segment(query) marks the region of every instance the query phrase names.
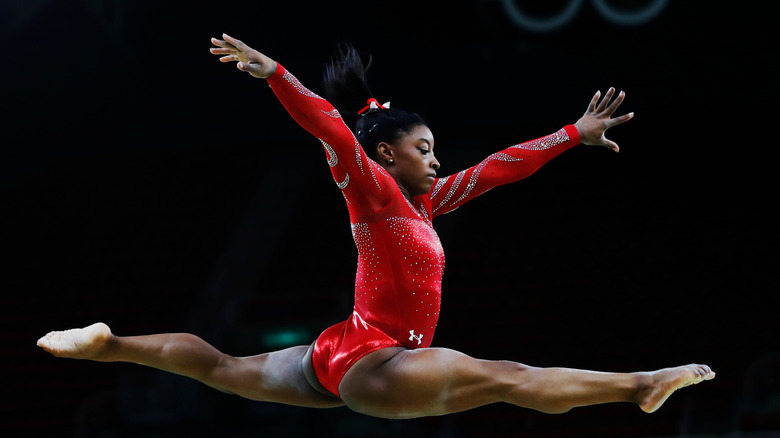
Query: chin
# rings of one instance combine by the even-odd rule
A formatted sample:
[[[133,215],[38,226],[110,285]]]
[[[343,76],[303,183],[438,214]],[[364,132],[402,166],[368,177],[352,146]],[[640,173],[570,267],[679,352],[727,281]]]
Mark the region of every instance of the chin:
[[[413,196],[419,196],[424,195],[430,192],[433,186],[433,184],[426,184],[425,186],[421,187],[420,192]]]

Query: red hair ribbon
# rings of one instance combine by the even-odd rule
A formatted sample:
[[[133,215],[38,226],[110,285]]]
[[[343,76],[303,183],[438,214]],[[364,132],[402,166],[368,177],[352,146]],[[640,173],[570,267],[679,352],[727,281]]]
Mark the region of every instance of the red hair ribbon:
[[[367,101],[368,105],[358,111],[358,114],[361,115],[367,111],[371,109],[376,109],[380,108],[385,109],[389,108],[389,102],[385,103],[384,105],[380,104],[379,103],[375,98],[369,98]]]

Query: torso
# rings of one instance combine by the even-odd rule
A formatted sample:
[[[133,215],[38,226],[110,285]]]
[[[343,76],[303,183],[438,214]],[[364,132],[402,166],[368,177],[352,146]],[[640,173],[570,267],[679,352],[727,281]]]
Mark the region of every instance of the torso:
[[[407,348],[430,347],[439,316],[441,301],[441,285],[445,259],[441,243],[430,221],[430,213],[420,196],[409,201],[399,191],[390,204],[385,208],[371,216],[351,213],[352,230],[358,253],[358,262],[355,286],[355,311],[363,320],[394,338]]]

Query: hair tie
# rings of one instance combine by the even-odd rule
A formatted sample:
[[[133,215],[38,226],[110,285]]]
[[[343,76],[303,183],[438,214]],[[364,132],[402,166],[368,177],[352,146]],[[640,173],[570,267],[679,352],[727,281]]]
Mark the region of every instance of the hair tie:
[[[368,105],[358,111],[358,115],[364,115],[365,113],[372,112],[372,110],[376,110],[380,108],[385,109],[389,109],[390,105],[390,101],[383,104],[379,104],[379,102],[374,98],[369,98],[367,101]]]

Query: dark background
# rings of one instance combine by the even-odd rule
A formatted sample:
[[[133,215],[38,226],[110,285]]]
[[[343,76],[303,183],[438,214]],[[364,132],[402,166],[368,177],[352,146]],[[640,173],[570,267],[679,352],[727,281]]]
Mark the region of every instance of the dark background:
[[[3,253],[2,407],[4,436],[59,437],[427,436],[438,437],[779,436],[780,432],[776,255],[775,102],[778,96],[776,36],[769,2],[601,1],[624,14],[663,4],[654,20],[633,24],[613,22],[597,10],[598,1],[584,1],[566,26],[541,33],[514,24],[500,0],[441,2],[383,1],[303,2],[34,0],[2,2],[0,19],[2,124],[0,128]],[[332,182],[319,143],[295,125],[264,83],[218,62],[208,51],[210,37],[229,33],[283,63],[306,85],[319,92],[321,69],[338,43],[347,40],[375,59],[368,78],[378,99],[424,114],[435,134],[442,175],[457,172],[501,148],[548,134],[579,118],[595,90],[615,86],[628,92],[620,112],[636,111],[636,119],[607,133],[621,145],[621,153],[581,146],[567,152],[523,182],[489,192],[435,224],[447,253],[442,315],[434,345],[453,348],[481,358],[612,371],[645,370],[691,362],[708,363],[719,375],[714,381],[678,392],[653,416],[625,404],[579,408],[563,415],[547,415],[511,406],[493,405],[450,416],[406,421],[378,420],[347,411],[301,409],[241,400],[180,377],[135,365],[94,363],[53,358],[37,349],[35,341],[46,332],[104,321],[119,335],[185,331],[197,334],[229,354],[248,355],[285,345],[269,335],[291,332],[292,342],[311,343],[322,329],[349,314],[356,256],[342,196]],[[568,1],[515,1],[528,16],[546,20],[565,10]]]

